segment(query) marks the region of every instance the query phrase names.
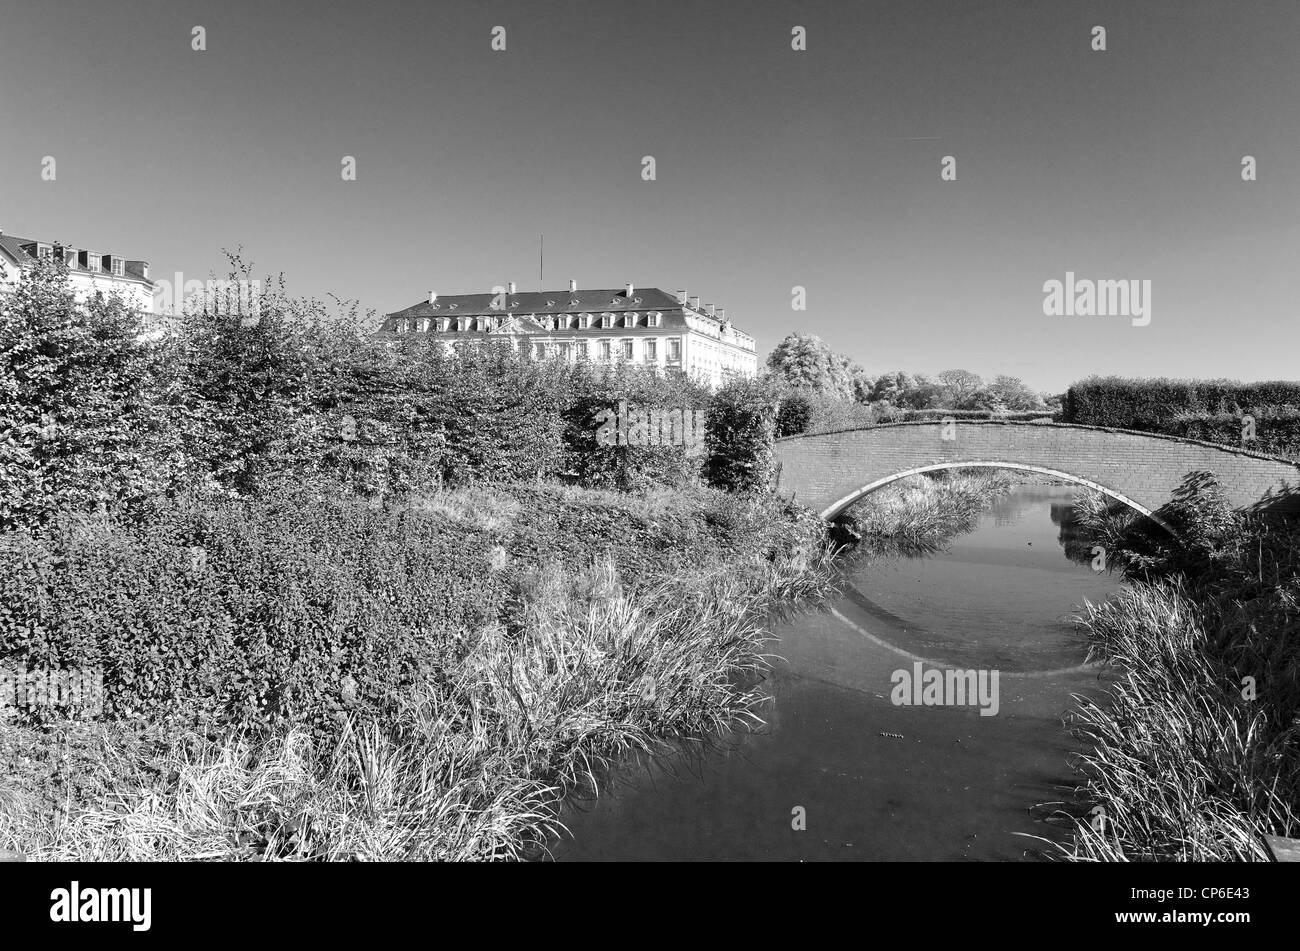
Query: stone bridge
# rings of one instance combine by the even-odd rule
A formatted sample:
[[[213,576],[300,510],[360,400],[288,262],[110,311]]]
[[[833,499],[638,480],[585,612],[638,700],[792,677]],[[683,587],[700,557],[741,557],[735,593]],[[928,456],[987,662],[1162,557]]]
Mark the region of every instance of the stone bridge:
[[[961,467],[989,467],[1032,472],[1067,480],[1102,492],[1165,524],[1156,513],[1190,472],[1215,473],[1234,506],[1249,510],[1277,504],[1295,505],[1293,496],[1300,484],[1300,466],[1283,459],[1233,447],[1174,437],[1082,425],[991,420],[951,420],[891,424],[779,439],[775,445],[779,491],[831,519],[869,493],[900,478],[917,473]]]

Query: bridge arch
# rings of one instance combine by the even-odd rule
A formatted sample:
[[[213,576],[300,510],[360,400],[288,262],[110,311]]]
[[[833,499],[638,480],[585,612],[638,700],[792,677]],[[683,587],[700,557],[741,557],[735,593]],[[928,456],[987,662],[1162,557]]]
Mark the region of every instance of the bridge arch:
[[[1217,476],[1234,507],[1247,509],[1282,503],[1293,507],[1300,482],[1300,467],[1292,461],[1244,449],[1165,435],[1072,424],[994,420],[952,420],[886,424],[778,439],[773,449],[778,466],[777,489],[830,519],[867,494],[908,475],[953,468],[988,467],[1039,473],[1093,488],[1170,528],[1157,514],[1190,473],[1209,472]]]
[[[1067,472],[1042,466],[989,460],[974,461],[933,463],[898,472],[878,479],[837,500],[818,514],[821,518],[828,521],[834,519],[854,504],[880,488],[909,476],[944,470],[971,468],[989,468],[1030,472],[1064,480],[1099,492],[1126,505],[1152,520],[1177,538],[1177,531],[1157,514],[1122,493],[1093,481]]]

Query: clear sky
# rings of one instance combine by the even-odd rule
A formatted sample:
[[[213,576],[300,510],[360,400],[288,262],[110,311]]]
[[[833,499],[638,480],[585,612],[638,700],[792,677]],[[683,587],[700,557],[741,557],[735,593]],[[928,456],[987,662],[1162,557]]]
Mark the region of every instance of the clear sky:
[[[546,285],[682,287],[722,307],[767,350],[792,329],[816,333],[872,371],[950,369],[1018,375],[1038,389],[1058,390],[1088,373],[1299,378],[1300,314],[1295,287],[1300,200],[1300,4],[1293,0],[910,0],[827,2],[562,0],[365,3],[124,2],[46,3],[0,0],[0,229],[149,260],[154,278],[222,272],[221,248],[242,244],[260,271],[284,272],[293,292],[349,296],[385,313],[417,302],[428,292],[477,293],[509,280],[537,288],[539,232],[545,232]],[[1151,321],[1043,315],[1043,284],[1071,270],[1081,278],[1151,280]],[[1257,157],[1258,182],[1241,181],[1242,155]],[[1107,51],[1091,51],[1092,26],[1107,27]],[[942,156],[956,157],[957,181],[940,181]],[[807,28],[807,52],[791,50],[792,26]],[[807,311],[791,310],[792,286],[807,288]],[[343,156],[356,156],[357,181],[342,181]],[[206,28],[206,52],[190,49],[193,26]],[[655,156],[657,180],[642,181],[642,156]],[[495,25],[506,27],[506,51],[490,50]],[[41,181],[43,157],[56,158],[57,180]]]

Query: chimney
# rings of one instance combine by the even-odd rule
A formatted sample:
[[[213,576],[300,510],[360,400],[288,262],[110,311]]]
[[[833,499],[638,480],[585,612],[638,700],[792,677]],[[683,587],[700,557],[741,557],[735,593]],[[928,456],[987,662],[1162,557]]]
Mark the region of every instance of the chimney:
[[[687,293],[685,289],[680,289],[676,291],[678,303],[684,305],[687,300]]]
[[[632,283],[627,283],[625,290],[625,297],[630,300],[633,297],[634,287]]]
[[[512,281],[508,283],[508,293],[513,296],[516,292],[516,283]]]
[[[690,302],[690,307],[693,309],[698,311],[700,308],[700,300],[699,296],[693,296],[689,298]]]
[[[428,303],[431,305],[436,303],[437,297],[437,293],[433,290],[429,290],[428,295]]]
[[[577,284],[576,280],[571,279],[569,282],[569,292],[577,292]]]
[[[711,303],[707,305],[707,310],[708,316],[712,317],[716,317],[716,306]]]
[[[726,322],[726,312],[725,308],[719,308],[717,311],[718,318],[724,322]]]

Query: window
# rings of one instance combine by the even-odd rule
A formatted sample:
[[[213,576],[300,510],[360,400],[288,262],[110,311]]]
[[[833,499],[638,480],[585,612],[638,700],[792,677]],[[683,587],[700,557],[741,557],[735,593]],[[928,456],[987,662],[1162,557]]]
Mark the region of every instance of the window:
[[[628,313],[624,315],[624,327],[629,328],[635,327],[637,323],[637,313]]]
[[[558,345],[558,353],[564,362],[568,362],[570,361],[572,349],[570,343],[562,343]]]
[[[599,344],[600,348],[599,352],[601,360],[607,362],[611,360],[611,340],[601,340]]]
[[[622,341],[622,355],[625,360],[632,360],[634,357],[634,341],[629,339]]]
[[[429,321],[427,318],[423,318],[418,321],[417,329],[421,332],[427,332],[429,328]]]
[[[457,330],[462,332],[468,330],[469,326],[469,318],[461,316],[457,321]]]
[[[115,255],[110,257],[111,267],[111,273],[116,276],[124,276],[124,259]]]
[[[406,333],[409,328],[409,320],[405,319],[398,320],[395,328],[397,333]]]
[[[645,340],[644,349],[644,358],[647,363],[653,363],[657,361],[657,341],[653,339]]]
[[[589,357],[589,346],[587,341],[578,341],[576,344],[576,356],[578,361],[583,362],[587,361]]]
[[[546,345],[539,342],[534,345],[534,354],[536,358],[541,359],[546,358]]]
[[[671,362],[680,362],[681,356],[681,343],[679,339],[670,339],[668,343],[667,359]]]
[[[647,325],[651,327],[658,327],[662,326],[662,314],[659,312],[653,312],[648,315],[648,320]]]
[[[608,328],[612,327],[613,318],[614,314],[607,312],[601,314],[601,328]]]

